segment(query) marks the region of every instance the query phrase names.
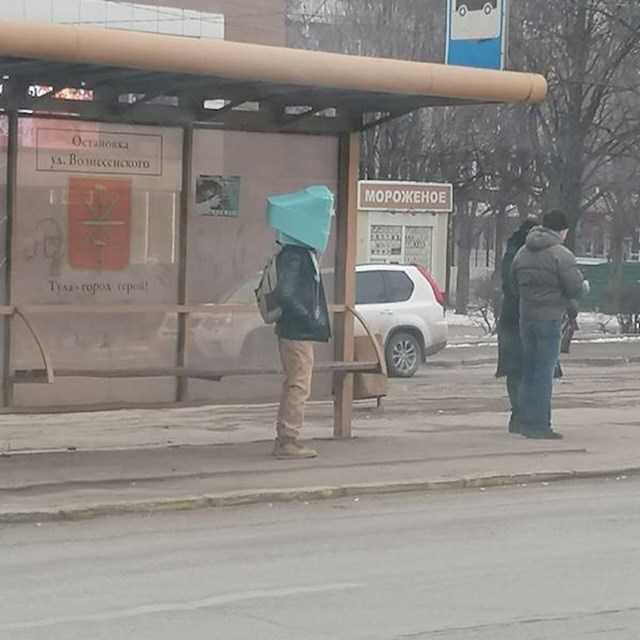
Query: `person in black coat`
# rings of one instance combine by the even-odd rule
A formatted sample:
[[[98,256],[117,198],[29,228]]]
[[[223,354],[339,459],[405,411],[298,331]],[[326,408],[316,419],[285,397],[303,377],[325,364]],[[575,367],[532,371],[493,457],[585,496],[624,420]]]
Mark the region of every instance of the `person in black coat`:
[[[520,334],[520,304],[518,292],[512,289],[511,270],[513,261],[520,248],[525,244],[528,233],[538,224],[535,220],[531,219],[525,221],[509,239],[501,267],[502,290],[503,295],[498,328],[498,364],[496,378],[505,378],[511,407],[511,415],[509,423],[509,433],[521,434],[521,427],[518,423],[520,415],[520,410],[519,406],[522,376],[522,364],[523,358]],[[573,300],[569,305],[565,322],[577,326],[575,320],[577,316],[577,305]],[[559,379],[563,377],[563,371],[559,361],[554,374],[554,378]],[[573,333],[568,338],[569,343]]]
[[[281,459],[314,458],[317,454],[314,450],[299,443],[298,439],[304,418],[305,404],[310,394],[314,361],[314,342],[327,343],[331,335],[330,321],[317,252],[309,247],[294,245],[283,245],[276,259],[278,282],[276,290],[278,303],[283,312],[275,327],[285,378],[277,419],[277,437],[273,452],[274,456]]]
[[[520,336],[520,304],[518,292],[513,289],[510,274],[513,261],[519,250],[524,246],[528,234],[538,223],[533,220],[525,220],[508,241],[506,251],[502,261],[501,270],[503,296],[498,326],[498,364],[496,377],[501,378],[506,377],[506,384],[511,406],[511,417],[509,423],[509,433],[520,433],[519,423],[520,411],[520,393],[522,377],[522,346]]]

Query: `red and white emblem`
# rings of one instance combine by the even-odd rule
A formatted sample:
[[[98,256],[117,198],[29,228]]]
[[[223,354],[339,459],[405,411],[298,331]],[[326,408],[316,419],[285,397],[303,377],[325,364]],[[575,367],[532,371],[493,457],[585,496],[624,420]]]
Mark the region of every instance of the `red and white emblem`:
[[[131,181],[126,179],[106,179],[75,177],[69,177],[68,217],[68,262],[73,269],[83,270],[102,271],[107,270],[122,270],[129,266],[131,241],[131,214],[132,192]]]

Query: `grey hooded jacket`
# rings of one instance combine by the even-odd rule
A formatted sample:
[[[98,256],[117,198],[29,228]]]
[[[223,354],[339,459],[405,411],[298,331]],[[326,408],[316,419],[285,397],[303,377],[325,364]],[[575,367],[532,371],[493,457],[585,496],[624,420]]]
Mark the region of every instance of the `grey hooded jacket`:
[[[556,232],[544,227],[535,227],[528,235],[525,246],[516,255],[511,270],[512,287],[520,294],[520,316],[522,321],[561,321],[572,301],[579,299],[585,294],[587,287],[582,274],[578,268],[575,256],[563,243],[561,236]]]

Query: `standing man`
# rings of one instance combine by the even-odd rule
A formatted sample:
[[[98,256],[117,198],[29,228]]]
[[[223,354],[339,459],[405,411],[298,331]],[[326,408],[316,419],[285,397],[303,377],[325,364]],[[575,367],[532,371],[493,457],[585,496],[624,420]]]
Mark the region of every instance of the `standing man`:
[[[567,309],[573,301],[582,297],[588,290],[588,286],[578,268],[575,256],[564,244],[568,231],[569,225],[565,214],[559,211],[552,211],[544,216],[543,225],[530,231],[524,246],[515,257],[511,271],[512,286],[519,291],[520,303],[520,327],[523,355],[523,374],[520,404],[521,435],[536,439],[563,439],[562,435],[552,429],[551,406],[554,372],[559,358],[562,335],[562,322]]]
[[[314,360],[314,342],[328,342],[331,334],[327,304],[316,251],[309,247],[292,244],[283,244],[276,263],[278,277],[277,296],[282,315],[276,324],[276,334],[278,338],[279,350],[285,376],[277,420],[277,437],[273,452],[274,457],[281,459],[315,458],[318,454],[313,449],[299,444],[298,439],[304,418],[305,405],[310,393]]]
[[[520,313],[519,290],[512,286],[510,275],[513,262],[519,250],[525,245],[526,239],[530,231],[537,226],[538,222],[530,219],[524,221],[508,240],[506,252],[502,259],[501,268],[502,290],[503,294],[498,326],[498,363],[496,377],[501,378],[506,377],[506,384],[511,407],[511,415],[509,423],[509,433],[517,434],[521,433],[520,402],[521,388],[523,373],[523,359],[520,332]]]

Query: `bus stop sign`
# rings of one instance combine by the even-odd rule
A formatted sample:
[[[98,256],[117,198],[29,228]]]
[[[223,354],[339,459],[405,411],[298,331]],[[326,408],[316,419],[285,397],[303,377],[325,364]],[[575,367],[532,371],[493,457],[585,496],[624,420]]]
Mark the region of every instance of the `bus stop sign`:
[[[508,0],[447,0],[446,64],[501,70],[505,68]]]

